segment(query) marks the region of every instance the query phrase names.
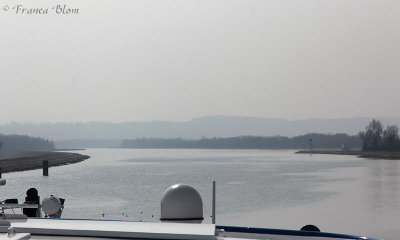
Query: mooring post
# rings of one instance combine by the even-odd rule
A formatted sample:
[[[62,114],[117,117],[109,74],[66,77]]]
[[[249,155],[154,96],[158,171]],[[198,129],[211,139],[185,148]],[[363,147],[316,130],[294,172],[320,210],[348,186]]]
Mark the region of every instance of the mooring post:
[[[43,176],[48,176],[48,172],[49,164],[48,160],[44,160],[43,163]]]
[[[216,218],[215,214],[216,202],[215,204],[216,196],[216,184],[215,180],[213,180],[212,185],[212,224],[215,224]]]

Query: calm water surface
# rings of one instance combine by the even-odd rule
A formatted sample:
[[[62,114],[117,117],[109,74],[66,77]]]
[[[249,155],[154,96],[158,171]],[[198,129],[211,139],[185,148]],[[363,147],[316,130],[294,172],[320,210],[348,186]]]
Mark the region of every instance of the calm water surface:
[[[211,178],[217,181],[217,224],[244,225],[259,227],[286,228],[298,229],[305,224],[314,224],[324,231],[364,235],[390,239],[400,239],[400,161],[359,159],[353,156],[315,155],[299,155],[290,150],[149,150],[125,149],[88,149],[79,153],[90,155],[90,159],[80,163],[50,169],[50,177],[42,177],[41,170],[4,174],[8,184],[1,188],[2,198],[18,198],[22,203],[27,188],[36,187],[43,198],[52,194],[66,199],[63,217],[74,218],[98,218],[115,219],[154,221],[159,220],[160,202],[164,190],[175,183],[187,183],[197,188],[203,198],[205,222],[210,222],[211,202]]]

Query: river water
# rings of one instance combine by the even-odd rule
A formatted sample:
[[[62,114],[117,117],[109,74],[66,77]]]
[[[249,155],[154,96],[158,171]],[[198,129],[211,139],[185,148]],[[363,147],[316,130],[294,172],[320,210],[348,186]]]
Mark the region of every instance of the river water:
[[[349,156],[294,154],[295,150],[182,150],[170,149],[166,150],[152,149],[90,149],[76,152],[92,156],[87,160],[80,163],[50,168],[50,177],[43,177],[41,170],[36,170],[4,174],[3,178],[7,178],[7,185],[0,189],[2,198],[18,198],[22,203],[26,190],[31,187],[36,187],[43,198],[52,194],[66,199],[63,217],[70,218],[96,218],[153,221],[160,219],[160,200],[165,189],[176,183],[186,183],[195,187],[200,193],[203,199],[205,222],[210,222],[211,206],[211,179],[217,180],[217,224],[292,229],[297,229],[307,224],[315,224],[323,231],[371,236],[387,239],[400,239],[400,161],[392,160],[370,160]]]

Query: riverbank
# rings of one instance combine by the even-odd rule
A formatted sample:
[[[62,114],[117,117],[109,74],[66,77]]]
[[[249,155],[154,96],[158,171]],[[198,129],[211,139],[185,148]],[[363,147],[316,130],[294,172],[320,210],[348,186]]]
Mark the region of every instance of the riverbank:
[[[43,161],[46,160],[49,162],[49,167],[64,165],[80,162],[91,157],[89,156],[75,153],[63,152],[24,152],[9,158],[0,159],[1,173],[4,173],[29,170],[40,169],[43,167]]]
[[[376,151],[378,152],[362,151],[349,151],[329,150],[310,150],[306,151],[299,151],[295,153],[304,154],[324,154],[345,155],[356,155],[363,158],[383,159],[387,159],[400,160],[400,152],[389,152],[381,151],[383,152]]]

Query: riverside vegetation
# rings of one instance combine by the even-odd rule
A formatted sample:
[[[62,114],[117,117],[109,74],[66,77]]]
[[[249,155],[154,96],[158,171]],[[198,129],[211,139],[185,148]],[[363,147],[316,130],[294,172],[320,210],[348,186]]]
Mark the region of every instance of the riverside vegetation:
[[[0,134],[0,158],[4,158],[10,156],[19,152],[34,151],[52,151],[55,149],[53,141],[48,140],[46,139],[21,135],[6,135]]]
[[[55,152],[54,144],[52,141],[45,139],[27,136],[17,135],[6,135],[0,134],[0,152],[1,156],[0,163],[1,173],[30,170],[42,168],[42,165],[44,160],[48,161],[49,166],[56,166],[80,162],[89,158],[89,156],[75,153],[61,152]]]
[[[392,125],[388,126],[385,130],[383,124],[378,120],[373,119],[366,127],[365,132],[360,132],[359,135],[362,140],[362,151],[387,151],[391,152],[400,151],[400,141],[399,137],[398,128],[396,125]]]
[[[391,125],[387,126],[385,130],[383,124],[378,120],[373,119],[366,127],[365,130],[359,133],[359,137],[362,143],[361,151],[346,151],[318,150],[300,151],[296,153],[326,154],[354,155],[366,158],[389,159],[400,159],[400,140],[398,131],[398,127],[395,125]]]
[[[297,152],[300,153],[336,154],[345,155],[357,155],[363,157],[373,158],[400,159],[400,142],[397,125],[390,125],[384,130],[383,124],[379,121],[374,119],[367,126],[365,131],[361,132],[357,135],[352,136],[345,134],[308,134],[297,136],[292,138],[279,136],[270,137],[254,136],[245,136],[225,138],[206,138],[191,140],[179,138],[171,138],[167,139],[157,138],[140,138],[122,141],[121,148],[174,149],[180,148],[183,149],[280,149],[311,149]],[[312,150],[314,149],[332,149],[330,150]]]
[[[124,140],[121,145],[122,148],[150,148],[171,149],[175,148],[192,149],[198,148],[201,149],[305,149],[309,147],[309,140],[312,138],[316,148],[323,149],[340,149],[343,143],[350,148],[361,148],[361,142],[359,136],[350,136],[346,134],[320,134],[314,133],[312,134],[307,134],[294,137],[272,136],[274,137],[252,136],[244,136],[225,138],[205,138],[193,140],[178,138],[163,139],[159,138],[141,138],[129,140]]]

